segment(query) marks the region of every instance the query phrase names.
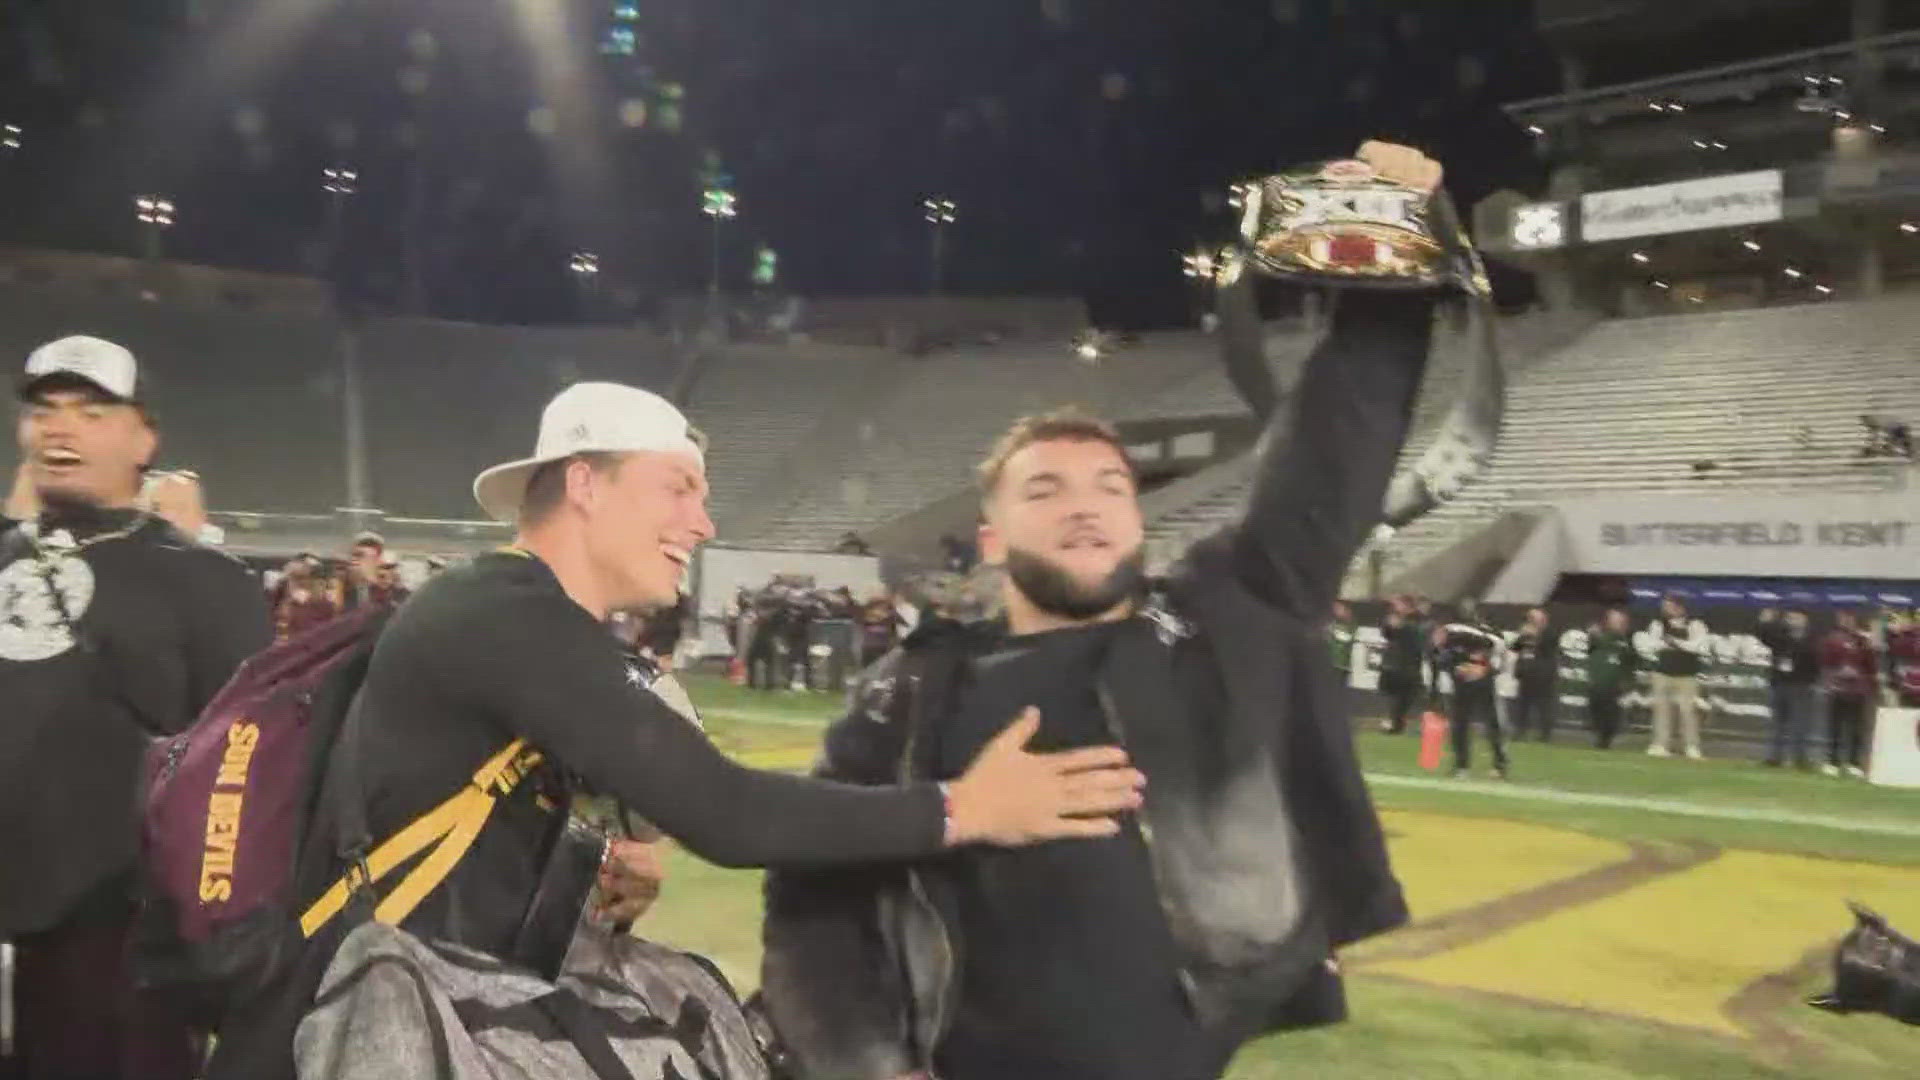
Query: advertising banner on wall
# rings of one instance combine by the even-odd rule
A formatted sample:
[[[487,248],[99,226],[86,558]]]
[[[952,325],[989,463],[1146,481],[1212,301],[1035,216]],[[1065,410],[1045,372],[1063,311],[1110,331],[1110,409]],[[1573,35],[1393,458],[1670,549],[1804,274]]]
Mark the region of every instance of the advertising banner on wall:
[[[1564,528],[1562,573],[1813,578],[1913,579],[1920,576],[1920,501],[1909,495],[1853,494],[1703,498],[1666,496],[1582,499],[1556,503]]]
[[[1585,194],[1581,199],[1581,238],[1589,243],[1778,221],[1783,217],[1783,178],[1780,170],[1776,169]]]

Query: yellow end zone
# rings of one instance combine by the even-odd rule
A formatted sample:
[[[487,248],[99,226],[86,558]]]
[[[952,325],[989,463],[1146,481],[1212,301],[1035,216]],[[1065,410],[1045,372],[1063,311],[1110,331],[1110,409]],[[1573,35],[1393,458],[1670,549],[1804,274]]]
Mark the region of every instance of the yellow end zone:
[[[1723,1012],[1727,1001],[1753,980],[1794,966],[1806,951],[1845,932],[1852,922],[1843,901],[1856,898],[1902,924],[1920,924],[1920,869],[1733,850],[1696,867],[1642,883],[1617,894],[1556,912],[1474,943],[1428,958],[1380,963],[1370,968],[1436,985],[1469,988],[1737,1035],[1745,1032]],[[1470,867],[1505,859],[1521,868],[1539,857],[1532,851],[1504,850],[1507,822],[1447,819],[1441,834],[1410,833],[1394,852],[1413,889],[1451,890],[1438,882],[1417,884],[1436,872],[1472,875]]]
[[[1405,889],[1416,922],[1491,901],[1624,860],[1631,854],[1627,844],[1560,829],[1505,820],[1475,818],[1386,810],[1382,814],[1394,868]]]

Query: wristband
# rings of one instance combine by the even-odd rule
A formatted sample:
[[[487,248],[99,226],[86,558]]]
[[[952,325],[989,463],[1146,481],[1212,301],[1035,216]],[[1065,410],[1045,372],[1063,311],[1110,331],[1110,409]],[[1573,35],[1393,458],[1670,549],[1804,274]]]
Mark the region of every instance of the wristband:
[[[952,793],[948,782],[939,782],[938,789],[943,801],[943,847],[958,847],[959,841],[956,832]]]

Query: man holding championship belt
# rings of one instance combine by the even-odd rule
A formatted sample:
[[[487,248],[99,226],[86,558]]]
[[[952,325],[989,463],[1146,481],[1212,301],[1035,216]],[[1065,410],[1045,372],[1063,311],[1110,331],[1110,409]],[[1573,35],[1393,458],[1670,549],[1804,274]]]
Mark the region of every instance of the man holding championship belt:
[[[1235,381],[1267,394],[1267,423],[1245,516],[1195,544],[1160,582],[1146,579],[1135,472],[1111,426],[1072,411],[1017,422],[980,467],[983,559],[1006,570],[1004,621],[965,625],[931,619],[860,679],[848,715],[828,732],[819,775],[870,785],[951,775],[1009,708],[1037,719],[1036,746],[1123,745],[1147,778],[1144,807],[1114,837],[1053,843],[1018,853],[960,853],[904,864],[778,870],[769,876],[763,987],[769,1012],[805,1080],[1048,1078],[1052,1080],[1199,1080],[1220,1076],[1242,1042],[1261,1033],[1337,1022],[1346,1009],[1334,951],[1402,924],[1408,916],[1354,752],[1344,691],[1327,660],[1323,624],[1350,558],[1390,504],[1405,521],[1460,479],[1454,457],[1474,458],[1492,443],[1454,442],[1448,463],[1387,490],[1428,358],[1435,295],[1452,287],[1484,296],[1484,277],[1454,227],[1431,229],[1442,167],[1414,149],[1370,141],[1355,161],[1265,182],[1220,281]],[[1304,284],[1364,286],[1339,291],[1330,329],[1283,408],[1265,374],[1248,271]]]

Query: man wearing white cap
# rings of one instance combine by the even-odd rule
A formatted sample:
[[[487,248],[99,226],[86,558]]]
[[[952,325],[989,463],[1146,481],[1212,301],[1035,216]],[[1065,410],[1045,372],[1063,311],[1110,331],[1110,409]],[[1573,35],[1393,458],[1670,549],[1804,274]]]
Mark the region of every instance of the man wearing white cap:
[[[705,507],[704,441],[677,409],[654,393],[612,384],[583,382],[561,393],[544,411],[534,455],[488,469],[475,480],[475,497],[493,518],[518,525],[516,544],[435,578],[395,614],[379,641],[343,740],[358,765],[368,836],[387,837],[457,791],[510,739],[525,738],[545,756],[530,780],[503,799],[463,860],[400,924],[417,936],[456,943],[538,969],[555,958],[524,954],[523,918],[541,882],[543,859],[577,784],[614,797],[699,856],[729,866],[915,858],[971,842],[1017,845],[1066,836],[1111,835],[1118,827],[1111,815],[1138,806],[1140,778],[1117,747],[1094,747],[1061,754],[1028,754],[1023,747],[1035,724],[1013,723],[952,784],[866,788],[752,770],[729,761],[629,668],[604,622],[616,610],[657,610],[674,605],[694,551],[715,533]],[[332,786],[325,797],[337,808],[342,789]]]
[[[139,401],[137,364],[126,348],[95,338],[70,336],[34,351],[18,389],[21,406],[18,430],[28,520],[0,522],[0,834],[8,844],[7,868],[0,876],[0,938],[12,938],[18,951],[18,1048],[28,1077],[184,1078],[192,1075],[191,1042],[184,1026],[161,1006],[134,994],[126,960],[134,911],[135,799],[141,755],[151,737],[184,729],[245,658],[269,642],[265,598],[241,564],[198,544],[140,505],[143,474],[159,442],[150,415]]]

